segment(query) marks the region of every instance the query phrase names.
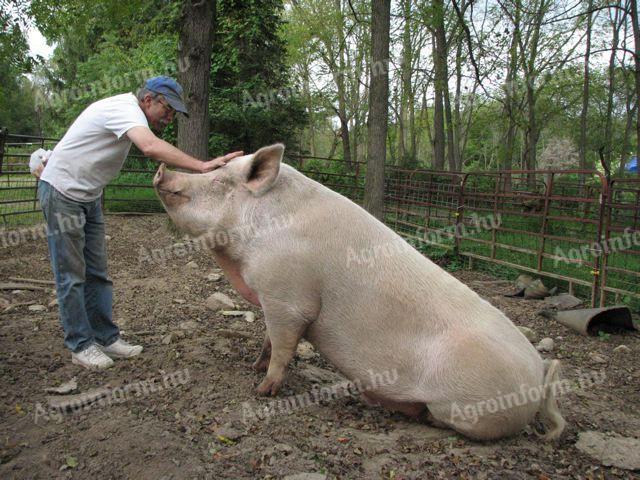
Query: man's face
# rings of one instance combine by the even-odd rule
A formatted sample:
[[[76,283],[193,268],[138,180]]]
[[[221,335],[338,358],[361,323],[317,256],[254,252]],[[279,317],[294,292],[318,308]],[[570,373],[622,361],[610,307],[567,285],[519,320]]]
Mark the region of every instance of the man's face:
[[[157,95],[154,99],[151,94],[146,94],[142,102],[142,108],[149,123],[154,131],[161,133],[173,120],[176,112],[168,103],[166,99],[161,95]]]

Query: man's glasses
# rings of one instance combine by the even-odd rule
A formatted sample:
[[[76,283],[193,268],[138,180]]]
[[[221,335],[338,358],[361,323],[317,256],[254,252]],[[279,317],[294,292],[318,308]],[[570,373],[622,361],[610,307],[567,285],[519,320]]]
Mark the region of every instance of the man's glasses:
[[[173,118],[173,117],[176,112],[176,110],[162,100],[162,97],[156,97],[156,101],[162,105],[165,112],[165,117],[170,119]]]

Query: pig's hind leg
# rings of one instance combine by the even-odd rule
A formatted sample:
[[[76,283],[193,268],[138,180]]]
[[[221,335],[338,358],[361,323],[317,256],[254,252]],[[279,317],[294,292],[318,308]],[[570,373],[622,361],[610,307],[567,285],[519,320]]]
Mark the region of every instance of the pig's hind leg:
[[[376,406],[381,406],[387,409],[395,412],[399,412],[414,419],[419,419],[422,414],[426,411],[426,404],[422,402],[397,401],[372,392],[364,392],[362,395],[366,403]]]
[[[272,345],[268,334],[265,334],[265,338],[263,344],[262,350],[257,360],[253,363],[253,367],[256,371],[261,372],[266,372],[268,369],[270,361]]]
[[[267,300],[263,304],[267,334],[265,346],[269,338],[271,345],[271,353],[266,376],[255,391],[262,395],[275,395],[283,383],[287,367],[295,353],[298,343],[306,331],[308,321],[302,311],[284,302]],[[263,347],[263,353],[258,360],[258,364],[264,363],[263,355],[265,351]]]

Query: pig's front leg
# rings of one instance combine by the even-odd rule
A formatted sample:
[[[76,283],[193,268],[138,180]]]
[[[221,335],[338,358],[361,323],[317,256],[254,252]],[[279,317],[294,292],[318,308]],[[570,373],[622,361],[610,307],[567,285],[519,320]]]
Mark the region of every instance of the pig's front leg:
[[[255,391],[262,395],[275,395],[281,386],[284,380],[287,366],[295,354],[296,348],[306,329],[307,324],[303,316],[295,313],[294,309],[282,302],[275,302],[263,301],[263,306],[267,331],[267,336],[271,344],[271,354],[266,376]]]
[[[263,344],[262,350],[257,360],[254,362],[253,367],[256,371],[261,372],[266,372],[268,369],[270,361],[272,345],[268,334],[265,334],[265,338]]]

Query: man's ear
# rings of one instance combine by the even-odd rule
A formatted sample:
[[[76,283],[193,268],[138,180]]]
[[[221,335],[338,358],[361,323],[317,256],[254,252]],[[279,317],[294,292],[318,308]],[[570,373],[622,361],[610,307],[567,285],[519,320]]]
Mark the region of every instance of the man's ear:
[[[261,148],[254,154],[248,169],[245,185],[255,196],[259,196],[267,192],[274,184],[278,176],[280,166],[285,148],[283,144],[275,144],[270,146]]]

